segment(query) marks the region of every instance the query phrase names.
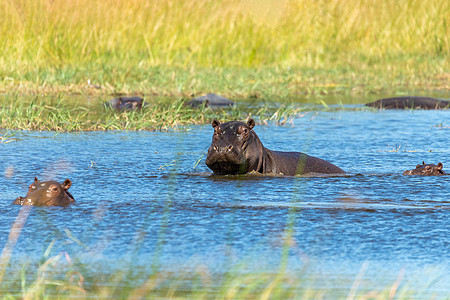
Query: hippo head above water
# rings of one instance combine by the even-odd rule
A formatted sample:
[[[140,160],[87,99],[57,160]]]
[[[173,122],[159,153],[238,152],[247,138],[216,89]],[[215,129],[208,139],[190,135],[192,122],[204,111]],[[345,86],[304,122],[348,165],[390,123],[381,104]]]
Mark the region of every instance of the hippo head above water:
[[[29,191],[25,197],[18,197],[12,204],[35,206],[64,206],[69,204],[75,202],[73,197],[68,190],[71,186],[71,182],[68,178],[61,184],[55,181],[47,181],[41,182],[35,177],[34,183],[29,186]]]
[[[143,99],[139,97],[117,97],[105,103],[104,102],[105,107],[115,109],[113,110],[122,111],[141,110],[143,106]]]
[[[263,174],[277,174],[291,176],[299,174],[317,173],[328,174],[345,173],[342,169],[324,160],[298,152],[289,152],[273,151],[265,148],[257,135],[253,130],[255,123],[254,119],[249,119],[246,123],[234,121],[224,123],[214,120],[212,124],[214,131],[211,145],[209,149],[205,163],[212,170],[214,174],[222,175],[231,174],[243,174],[251,172],[255,172]]]
[[[251,152],[256,153],[258,152],[258,146],[263,147],[257,136],[251,132],[251,131],[255,125],[255,120],[251,119],[246,123],[235,121],[229,122],[222,124],[216,120],[212,121],[212,126],[214,129],[212,143],[208,151],[208,154],[205,163],[216,174],[243,174],[248,172],[250,166],[254,163],[251,155],[249,155]]]
[[[425,161],[421,164],[417,165],[415,169],[409,170],[404,171],[403,175],[416,175],[429,176],[433,176],[446,175],[446,173],[441,169],[443,169],[443,165],[440,161],[437,165],[431,164],[425,164]]]

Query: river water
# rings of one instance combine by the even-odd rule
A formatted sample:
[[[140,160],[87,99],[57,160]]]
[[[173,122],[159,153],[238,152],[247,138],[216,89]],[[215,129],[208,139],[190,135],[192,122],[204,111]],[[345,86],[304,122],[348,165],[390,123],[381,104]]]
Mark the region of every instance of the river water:
[[[204,162],[213,131],[210,125],[187,127],[175,132],[87,132],[83,133],[17,132],[5,143],[0,144],[0,247],[12,249],[10,267],[20,268],[22,262],[39,262],[47,248],[53,242],[52,254],[67,253],[73,261],[97,266],[94,272],[106,273],[125,268],[148,270],[157,265],[160,270],[188,270],[200,265],[213,273],[224,273],[241,265],[240,272],[259,272],[276,273],[282,260],[286,259],[288,271],[303,278],[302,284],[314,289],[332,290],[335,295],[346,296],[357,281],[358,290],[378,291],[388,288],[396,281],[415,298],[448,299],[450,291],[450,176],[431,177],[401,176],[404,170],[413,168],[420,163],[442,163],[450,173],[450,111],[339,110],[310,112],[285,126],[257,125],[254,129],[267,149],[283,151],[300,151],[329,161],[349,172],[346,176],[312,177],[228,176],[211,176]],[[21,211],[21,206],[10,204],[16,197],[25,195],[35,176],[42,180],[72,180],[73,184],[70,190],[77,202],[68,208],[36,207]],[[26,222],[15,244],[11,244],[11,227],[20,217]],[[286,243],[291,247],[286,258],[281,256]]]

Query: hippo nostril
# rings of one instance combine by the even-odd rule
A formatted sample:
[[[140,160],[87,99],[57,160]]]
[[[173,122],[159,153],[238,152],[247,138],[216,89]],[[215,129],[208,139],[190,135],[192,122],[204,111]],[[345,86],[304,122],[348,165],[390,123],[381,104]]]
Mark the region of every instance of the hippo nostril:
[[[216,145],[212,148],[216,151],[219,151],[218,145],[217,147]]]
[[[231,144],[227,149],[227,151],[231,151],[233,148],[233,147]]]

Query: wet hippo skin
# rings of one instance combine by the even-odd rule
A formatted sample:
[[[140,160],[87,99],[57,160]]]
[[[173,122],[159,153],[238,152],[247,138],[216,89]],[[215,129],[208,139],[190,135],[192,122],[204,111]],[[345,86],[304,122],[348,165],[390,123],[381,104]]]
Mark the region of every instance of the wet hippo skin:
[[[211,145],[209,149],[205,163],[215,174],[244,174],[250,172],[258,172],[264,174],[279,174],[291,176],[299,174],[317,173],[328,174],[334,174],[345,173],[342,169],[324,160],[298,152],[287,152],[273,151],[265,148],[253,129],[255,125],[255,121],[251,119],[246,123],[235,121],[228,122],[223,124],[216,120],[212,122],[214,132]]]
[[[373,102],[367,103],[366,106],[382,109],[423,109],[427,110],[440,109],[450,108],[450,102],[429,97],[407,96],[402,97],[397,97],[381,99]]]
[[[133,110],[138,110],[142,109],[143,101],[143,99],[139,97],[117,97],[103,104],[106,106],[104,107],[111,108],[118,111]]]
[[[195,98],[187,102],[186,105],[193,107],[199,107],[203,105],[206,107],[217,108],[215,107],[220,107],[233,106],[234,102],[231,100],[221,96],[211,93],[209,93],[205,96],[203,96]]]
[[[443,165],[440,161],[437,165],[431,164],[425,164],[425,161],[421,164],[417,165],[415,169],[409,170],[404,171],[403,175],[415,175],[428,176],[432,176],[447,175],[447,173],[443,171]]]
[[[27,195],[24,197],[18,197],[12,204],[35,206],[65,206],[76,201],[68,190],[71,186],[71,182],[68,178],[61,184],[55,181],[48,181],[40,182],[36,177],[33,184],[30,185]]]

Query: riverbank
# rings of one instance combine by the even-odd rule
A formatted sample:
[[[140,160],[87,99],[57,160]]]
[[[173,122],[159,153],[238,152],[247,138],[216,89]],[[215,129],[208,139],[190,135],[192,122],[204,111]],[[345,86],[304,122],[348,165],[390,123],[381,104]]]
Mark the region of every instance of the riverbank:
[[[4,13],[0,27],[0,94],[16,93],[32,95],[55,95],[61,93],[99,95],[132,94],[180,97],[213,92],[232,98],[236,97],[293,98],[300,96],[333,93],[361,95],[384,92],[393,94],[407,90],[449,91],[450,78],[448,57],[450,52],[448,19],[450,10],[447,1],[437,0],[382,1],[368,5],[359,0],[326,2],[316,1],[234,1],[160,1],[153,3],[146,1],[112,1],[94,2],[85,0],[51,2],[39,0],[28,3],[9,1],[0,3],[0,8]]]
[[[228,120],[245,120],[249,116],[253,116],[261,123],[273,122],[283,124],[293,117],[311,109],[294,104],[278,104],[265,101],[257,104],[241,103],[233,107],[212,109],[208,107],[193,108],[185,104],[186,99],[180,99],[164,97],[146,97],[144,109],[136,111],[117,111],[105,107],[103,102],[105,98],[78,96],[62,94],[55,95],[26,97],[17,95],[0,97],[0,129],[6,130],[26,130],[62,132],[85,131],[129,130],[136,131],[144,130],[155,131],[164,131],[178,128],[183,126],[210,123],[213,119]],[[11,134],[5,133],[1,135],[5,138],[11,137]]]
[[[5,75],[0,83],[0,93],[4,95],[21,95],[25,96],[42,95],[54,96],[59,94],[110,97],[117,95],[135,95],[153,97],[170,97],[187,98],[212,92],[231,98],[255,98],[276,99],[282,102],[300,98],[309,99],[331,94],[361,96],[367,95],[388,94],[393,96],[408,93],[421,93],[426,92],[448,95],[450,88],[450,73],[443,71],[449,68],[447,57],[422,58],[422,61],[411,60],[405,64],[406,57],[398,57],[397,61],[370,65],[358,61],[355,67],[344,66],[319,69],[294,67],[227,68],[209,68],[145,67],[134,67],[130,69],[123,66],[114,66],[113,71],[117,76],[106,79],[101,78],[112,75],[95,70],[81,70],[77,67],[66,67],[59,69],[32,70]],[[69,74],[73,74],[73,78],[67,79]]]

